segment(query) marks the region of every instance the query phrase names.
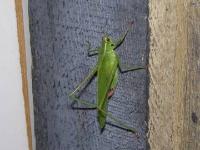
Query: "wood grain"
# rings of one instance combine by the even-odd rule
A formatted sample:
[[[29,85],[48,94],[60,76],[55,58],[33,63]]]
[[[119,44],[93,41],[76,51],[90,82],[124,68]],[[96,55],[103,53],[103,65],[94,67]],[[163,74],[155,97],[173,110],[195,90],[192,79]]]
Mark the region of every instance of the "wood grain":
[[[21,66],[22,82],[22,89],[24,98],[24,102],[25,114],[26,120],[27,132],[28,142],[29,150],[32,150],[32,132],[31,127],[30,112],[30,108],[28,92],[28,88],[27,73],[26,57],[25,40],[24,30],[23,13],[22,4],[22,0],[15,0],[16,15],[17,21],[17,25],[18,41],[19,45],[20,61]]]
[[[109,103],[109,110],[113,115],[129,125],[135,127],[141,134],[139,139],[133,134],[106,123],[104,132],[100,132],[96,117],[96,111],[82,110],[75,110],[71,108],[71,102],[68,97],[69,93],[87,76],[96,63],[97,57],[87,57],[87,41],[90,41],[93,47],[99,46],[103,35],[107,32],[113,39],[117,39],[127,28],[127,23],[134,20],[134,26],[128,35],[125,41],[117,51],[123,64],[131,65],[140,65],[145,66],[147,62],[148,50],[147,37],[148,9],[146,0],[108,0],[30,0],[29,7],[30,21],[31,41],[33,60],[33,85],[34,105],[36,144],[37,150],[134,150],[143,150],[148,148],[146,133],[148,128],[146,122],[147,116],[147,96],[148,76],[145,70],[123,74],[119,74],[119,80],[117,88]],[[82,93],[81,97],[89,101],[96,102],[96,82],[94,79]]]
[[[184,119],[183,138],[182,149],[185,150],[199,150],[200,148],[200,95],[200,1],[194,1],[194,0],[190,2],[187,10],[188,14],[187,19],[188,28],[187,37],[188,42],[187,61],[187,79],[185,84],[186,88],[184,107]]]
[[[150,57],[149,64],[150,78],[149,101],[149,141],[151,149],[156,150],[196,150],[200,149],[199,140],[199,121],[200,111],[199,107],[200,103],[199,90],[200,92],[200,81],[199,62],[200,50],[199,17],[200,13],[199,8],[199,1],[177,0],[151,0],[149,3],[150,10],[149,21],[151,31],[150,38]]]

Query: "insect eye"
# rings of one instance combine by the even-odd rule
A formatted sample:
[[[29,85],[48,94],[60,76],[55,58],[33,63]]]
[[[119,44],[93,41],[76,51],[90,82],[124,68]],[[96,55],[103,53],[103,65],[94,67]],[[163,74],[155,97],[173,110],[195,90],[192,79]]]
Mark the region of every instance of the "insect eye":
[[[107,38],[107,42],[110,42],[110,40],[111,39]]]
[[[111,46],[114,46],[114,44],[111,44]]]

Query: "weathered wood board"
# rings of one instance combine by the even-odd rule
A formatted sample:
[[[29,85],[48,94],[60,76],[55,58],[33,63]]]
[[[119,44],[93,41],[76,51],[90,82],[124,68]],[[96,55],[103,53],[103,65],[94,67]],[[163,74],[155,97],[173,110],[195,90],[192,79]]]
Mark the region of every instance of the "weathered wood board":
[[[37,150],[118,150],[144,150],[148,148],[146,135],[147,129],[147,96],[148,84],[147,71],[143,70],[124,74],[120,74],[118,86],[114,95],[109,102],[109,110],[115,116],[130,125],[136,128],[142,135],[138,138],[133,134],[123,130],[107,124],[104,132],[101,134],[97,123],[95,111],[81,110],[75,110],[71,109],[68,95],[83,78],[87,75],[89,71],[96,63],[96,57],[88,58],[86,48],[87,50],[86,41],[90,41],[95,48],[100,42],[102,37],[106,32],[116,39],[126,30],[127,22],[134,21],[134,27],[121,47],[117,50],[121,58],[122,62],[131,65],[147,65],[148,47],[147,40],[148,36],[147,31],[148,13],[147,0],[91,0],[29,0],[29,6],[31,41],[33,60],[33,84],[34,104],[35,124],[36,144]],[[95,102],[96,96],[95,80],[82,92],[82,97]]]
[[[200,102],[200,1],[196,0],[150,0],[149,5],[149,23],[151,31],[150,38],[150,48],[149,63],[150,79],[149,102],[149,141],[151,149],[156,150],[199,150],[200,148]]]

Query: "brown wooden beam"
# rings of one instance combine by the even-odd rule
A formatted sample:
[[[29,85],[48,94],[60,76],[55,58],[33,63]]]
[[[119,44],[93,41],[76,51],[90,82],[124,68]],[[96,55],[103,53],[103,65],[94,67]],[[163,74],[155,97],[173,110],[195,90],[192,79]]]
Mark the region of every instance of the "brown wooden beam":
[[[28,89],[27,72],[26,57],[25,40],[24,30],[23,13],[22,4],[22,0],[15,0],[16,14],[17,19],[17,23],[18,41],[19,45],[20,59],[21,68],[22,78],[22,87],[24,99],[25,114],[26,120],[27,132],[28,140],[29,150],[32,150],[32,134],[31,129],[30,112],[30,107],[29,102]]]

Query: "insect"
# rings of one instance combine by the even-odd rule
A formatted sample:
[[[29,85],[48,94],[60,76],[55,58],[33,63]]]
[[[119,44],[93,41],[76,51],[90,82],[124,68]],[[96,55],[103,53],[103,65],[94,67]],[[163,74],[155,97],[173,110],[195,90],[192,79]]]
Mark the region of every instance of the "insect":
[[[101,130],[102,132],[106,124],[106,118],[109,117],[115,124],[117,126],[128,131],[135,133],[136,131],[134,128],[130,127],[121,121],[112,116],[108,111],[108,102],[109,98],[113,95],[117,85],[118,79],[118,70],[122,73],[130,71],[133,71],[141,69],[146,69],[143,67],[135,67],[137,66],[123,68],[120,62],[120,59],[115,50],[123,43],[129,31],[129,27],[126,32],[115,42],[108,36],[107,35],[103,36],[102,41],[100,46],[94,49],[88,49],[88,56],[98,55],[98,60],[96,66],[90,71],[88,75],[76,88],[69,96],[72,100],[86,106],[91,109],[97,109],[97,119]],[[97,104],[91,103],[85,100],[81,99],[76,95],[83,86],[86,86],[94,76],[97,76]]]

